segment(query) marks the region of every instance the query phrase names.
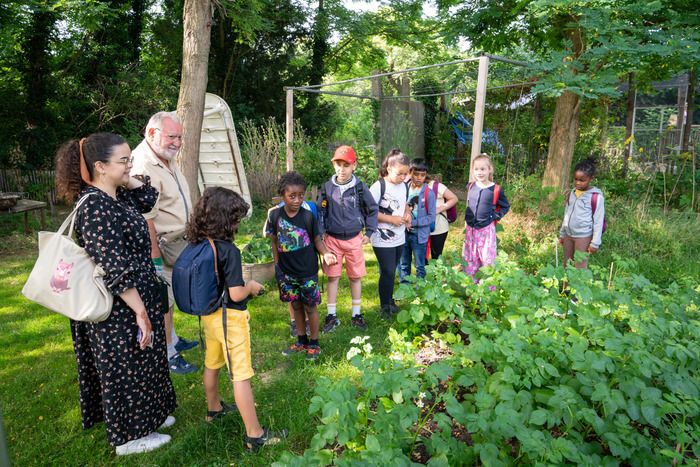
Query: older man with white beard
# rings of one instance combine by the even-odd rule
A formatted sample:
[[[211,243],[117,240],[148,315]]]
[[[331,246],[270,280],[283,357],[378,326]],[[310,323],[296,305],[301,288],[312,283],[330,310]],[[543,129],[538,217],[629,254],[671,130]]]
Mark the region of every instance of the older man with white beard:
[[[159,191],[158,201],[151,212],[144,215],[148,224],[151,241],[151,255],[156,271],[168,284],[168,294],[169,310],[165,317],[166,335],[170,371],[177,374],[185,374],[197,371],[197,367],[187,362],[179,353],[197,346],[197,342],[178,337],[173,327],[173,310],[174,298],[171,285],[172,281],[172,267],[177,256],[186,243],[184,239],[184,229],[192,209],[189,188],[185,179],[176,164],[175,158],[182,144],[182,126],[175,112],[158,112],[151,117],[146,128],[144,140],[132,151],[133,161],[132,174],[149,176],[153,187]]]

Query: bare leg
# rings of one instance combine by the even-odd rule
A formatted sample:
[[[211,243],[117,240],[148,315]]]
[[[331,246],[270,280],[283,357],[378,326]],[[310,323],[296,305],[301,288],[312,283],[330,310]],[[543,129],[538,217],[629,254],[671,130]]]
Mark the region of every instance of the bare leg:
[[[291,303],[290,303],[288,307],[289,309],[290,321],[293,320],[295,320],[295,316],[294,309]]]
[[[244,423],[247,436],[255,438],[259,437],[263,435],[263,430],[259,422],[256,411],[255,404],[250,379],[234,382],[234,395],[235,401]]]
[[[340,278],[339,276],[337,277],[328,277],[327,292],[327,304],[336,304]]]
[[[309,321],[311,334],[310,339],[314,340],[318,339],[319,322],[320,322],[319,314],[316,306],[309,306],[305,305],[304,308]]]
[[[586,253],[592,239],[592,237],[583,237],[579,238],[574,238],[574,244],[575,250],[581,252]],[[575,264],[576,269],[583,269],[587,268],[588,259],[582,261]]]
[[[568,267],[570,261],[573,260],[574,252],[574,247],[575,245],[573,237],[563,237],[562,242],[563,249],[564,253],[564,268]]]
[[[354,279],[349,279],[350,285],[351,296],[352,300],[361,300],[362,297],[361,292],[361,278],[356,278]],[[329,290],[330,292],[330,287]]]
[[[300,336],[306,335],[305,316],[303,303],[297,301],[290,303],[294,311],[295,320],[297,329],[297,335]]]
[[[219,373],[220,369],[210,369],[205,367],[203,373],[203,381],[208,410],[213,412],[222,410],[221,399],[218,391],[219,385]]]
[[[173,307],[170,307],[168,311],[164,316],[165,335],[166,339],[166,345],[170,345],[172,341],[173,325],[174,327],[173,320]]]

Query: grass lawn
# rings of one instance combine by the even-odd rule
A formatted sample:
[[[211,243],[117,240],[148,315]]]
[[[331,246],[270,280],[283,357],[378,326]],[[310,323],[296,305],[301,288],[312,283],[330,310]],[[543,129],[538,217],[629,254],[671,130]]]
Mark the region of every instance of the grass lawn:
[[[101,424],[85,432],[81,427],[76,367],[68,320],[26,300],[20,292],[36,258],[36,235],[22,236],[17,223],[0,225],[0,404],[12,463],[18,465],[270,465],[285,449],[300,453],[306,448],[316,429],[316,419],[309,419],[308,408],[317,378],[324,375],[332,380],[345,376],[356,376],[356,370],[345,359],[350,339],[357,334],[369,335],[376,353],[386,351],[385,337],[391,324],[378,319],[377,264],[370,247],[365,250],[368,274],[363,284],[363,309],[370,330],[362,333],[350,326],[350,300],[348,282],[342,279],[337,311],[343,323],[332,335],[321,335],[322,355],[317,363],[282,356],[281,351],[290,344],[287,307],[278,300],[275,284],[268,284],[267,294],[250,302],[253,361],[256,372],[253,382],[259,417],[264,425],[276,428],[287,427],[290,432],[288,443],[266,449],[255,455],[245,453],[243,447],[244,429],[239,417],[234,415],[209,426],[204,421],[206,407],[200,373],[172,377],[178,399],[177,424],[166,432],[172,435],[172,442],[166,447],[147,454],[116,458]],[[700,234],[697,218],[639,217],[631,210],[621,211],[617,221],[603,239],[609,247],[591,261],[592,267],[608,267],[613,260],[620,267],[634,269],[655,281],[669,282],[676,276],[698,278],[698,241]],[[498,235],[501,247],[527,269],[554,262],[557,222],[540,223],[535,216],[512,213],[503,221],[504,231]],[[178,334],[194,340],[198,335],[198,323],[195,318],[176,312],[175,321]],[[460,252],[463,226],[459,221],[453,224],[446,248],[448,252]],[[261,227],[264,210],[257,209],[255,217],[241,227],[240,243]],[[188,360],[203,367],[203,352],[196,348],[186,353]],[[232,400],[230,385],[222,371],[221,389],[227,400]],[[325,316],[325,306],[321,305],[321,315]]]
[[[178,399],[177,423],[165,432],[172,434],[172,441],[167,447],[147,454],[117,458],[109,444],[102,424],[84,432],[81,427],[76,366],[68,320],[26,300],[20,292],[35,260],[36,248],[33,238],[14,234],[4,236],[0,266],[0,398],[11,462],[15,465],[229,465],[270,465],[286,448],[300,453],[307,445],[315,430],[315,423],[306,416],[316,377],[338,378],[354,371],[344,358],[351,338],[359,334],[371,336],[371,341],[378,351],[382,350],[389,324],[378,318],[377,267],[371,248],[365,248],[369,276],[364,281],[363,306],[369,330],[362,333],[350,325],[350,298],[347,280],[342,280],[337,309],[342,324],[333,334],[321,336],[322,354],[318,362],[307,362],[302,356],[287,358],[280,353],[290,343],[287,306],[279,301],[275,284],[267,284],[268,293],[250,302],[253,363],[256,373],[253,382],[260,421],[267,426],[288,428],[290,432],[288,443],[263,450],[255,455],[245,453],[243,446],[244,427],[239,417],[234,415],[209,426],[204,421],[206,407],[200,372],[184,376],[172,375]],[[176,311],[175,320],[177,333],[190,339],[198,339],[198,320]],[[240,237],[242,241],[261,225],[260,215],[256,215],[247,226],[242,226]],[[203,352],[198,348],[185,353],[188,360],[202,368]],[[231,386],[223,371],[220,386],[225,400],[232,400]],[[322,304],[320,313],[325,317],[325,308]]]

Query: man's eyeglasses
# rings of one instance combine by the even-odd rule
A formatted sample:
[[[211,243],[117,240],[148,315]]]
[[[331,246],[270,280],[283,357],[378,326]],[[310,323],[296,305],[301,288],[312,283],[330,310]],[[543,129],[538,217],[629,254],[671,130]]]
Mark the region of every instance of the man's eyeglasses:
[[[178,140],[182,141],[182,135],[165,134],[165,135],[170,141]],[[154,128],[154,130],[160,131],[162,132],[163,130],[159,128]]]

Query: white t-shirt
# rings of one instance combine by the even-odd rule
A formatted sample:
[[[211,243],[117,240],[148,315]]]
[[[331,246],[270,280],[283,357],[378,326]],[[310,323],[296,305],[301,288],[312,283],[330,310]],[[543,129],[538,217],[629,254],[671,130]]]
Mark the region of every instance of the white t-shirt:
[[[446,212],[444,211],[436,216],[435,230],[430,235],[437,235],[445,233],[449,230],[449,222],[447,221]],[[445,199],[444,195],[447,188],[444,184],[436,182],[437,181],[431,181],[428,186],[430,190],[434,190],[433,186],[435,182],[438,183],[438,187],[436,203],[436,208],[438,208],[445,204]]]
[[[393,184],[386,180],[386,190],[382,199],[380,200],[381,187],[379,180],[370,187],[370,192],[379,206],[379,213],[403,217],[407,201],[407,190],[405,183]],[[405,225],[395,226],[389,223],[379,222],[377,231],[372,234],[371,241],[373,247],[387,248],[400,246],[405,243]]]

